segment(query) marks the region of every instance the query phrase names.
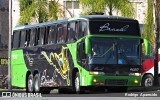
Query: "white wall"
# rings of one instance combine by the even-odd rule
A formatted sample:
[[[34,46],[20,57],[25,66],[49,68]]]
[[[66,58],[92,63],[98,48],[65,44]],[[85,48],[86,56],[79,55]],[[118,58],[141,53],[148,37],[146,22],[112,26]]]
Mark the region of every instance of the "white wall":
[[[20,17],[20,11],[19,4],[19,0],[12,0],[12,27],[14,28],[18,23],[18,21]]]

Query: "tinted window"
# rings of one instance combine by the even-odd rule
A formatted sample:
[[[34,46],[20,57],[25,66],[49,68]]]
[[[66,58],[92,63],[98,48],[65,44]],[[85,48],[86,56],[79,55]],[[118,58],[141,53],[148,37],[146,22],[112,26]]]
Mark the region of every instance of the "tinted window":
[[[57,43],[64,43],[63,36],[63,26],[62,25],[58,25],[58,30]]]
[[[87,26],[87,22],[82,22],[82,35],[85,36],[87,35],[87,31],[88,27]]]
[[[63,41],[67,42],[66,41],[67,31],[67,24],[64,24],[63,27]]]
[[[45,29],[44,40],[44,44],[48,44],[48,39],[50,28],[50,26],[47,26]]]
[[[27,42],[25,43],[27,47],[28,45],[29,47],[30,39],[30,34],[31,30],[29,29],[30,30],[26,30],[26,38]]]
[[[20,47],[25,47],[27,45],[26,34],[26,30],[22,30],[21,32],[21,36]]]
[[[75,28],[76,23],[74,22],[72,22],[68,24],[68,31],[67,29],[68,35],[67,42],[75,42],[73,41],[77,40],[76,33],[75,32],[76,26]]]
[[[87,35],[87,29],[89,28],[87,27],[87,22],[84,21],[79,22],[79,24],[77,24],[77,27],[79,27],[77,29],[78,30],[78,34],[77,35],[78,36],[78,39],[81,38]],[[79,29],[78,29],[79,28]]]
[[[45,31],[45,27],[41,28],[40,27],[40,32],[38,44],[41,45],[45,44],[44,43],[44,37]]]
[[[30,41],[29,46],[35,46],[36,42],[35,40],[36,34],[36,29],[31,29],[30,37]]]
[[[56,25],[54,25],[50,27],[48,38],[48,44],[56,43],[56,33],[57,35],[56,29]]]
[[[13,48],[15,49],[19,47],[19,35],[20,37],[19,31],[17,31],[13,33]]]
[[[64,22],[64,24],[58,25],[58,32],[57,43],[64,43],[66,40],[66,32],[67,26]]]

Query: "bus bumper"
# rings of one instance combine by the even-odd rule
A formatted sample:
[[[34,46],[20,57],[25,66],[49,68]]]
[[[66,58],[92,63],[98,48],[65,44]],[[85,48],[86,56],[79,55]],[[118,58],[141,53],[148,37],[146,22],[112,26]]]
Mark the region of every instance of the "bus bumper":
[[[140,86],[141,84],[141,76],[113,76],[97,75],[91,75],[87,76],[85,83],[83,79],[82,83],[82,86]]]

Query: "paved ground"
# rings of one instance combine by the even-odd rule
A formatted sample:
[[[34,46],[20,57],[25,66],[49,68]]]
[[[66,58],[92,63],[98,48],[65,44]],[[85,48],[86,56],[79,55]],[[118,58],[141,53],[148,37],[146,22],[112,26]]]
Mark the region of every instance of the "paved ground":
[[[158,87],[154,87],[146,89],[144,88],[138,87],[140,88],[129,88],[127,92],[109,92],[106,90],[105,92],[95,91],[87,91],[83,94],[75,94],[70,92],[64,93],[59,93],[57,89],[51,91],[50,94],[39,94],[36,96],[43,96],[38,98],[32,97],[33,98],[24,97],[26,98],[18,97],[2,97],[2,92],[8,92],[15,96],[19,96],[15,94],[19,94],[18,93],[24,94],[25,92],[25,90],[21,90],[17,89],[12,90],[11,92],[7,90],[0,90],[0,98],[1,96],[0,100],[16,100],[20,99],[29,100],[27,99],[33,100],[37,99],[42,100],[51,100],[49,99],[56,100],[109,100],[115,99],[113,100],[142,100],[159,100],[160,96],[160,88]]]

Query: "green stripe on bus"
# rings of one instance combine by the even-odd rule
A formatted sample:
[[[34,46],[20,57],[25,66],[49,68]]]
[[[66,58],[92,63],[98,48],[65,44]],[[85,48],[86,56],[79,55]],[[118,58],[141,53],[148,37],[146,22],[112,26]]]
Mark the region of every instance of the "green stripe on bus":
[[[11,82],[12,86],[25,87],[26,79],[26,74],[27,70],[26,65],[24,60],[23,51],[24,50],[13,50],[11,53],[11,67],[12,65],[11,70],[11,75],[12,77]]]

